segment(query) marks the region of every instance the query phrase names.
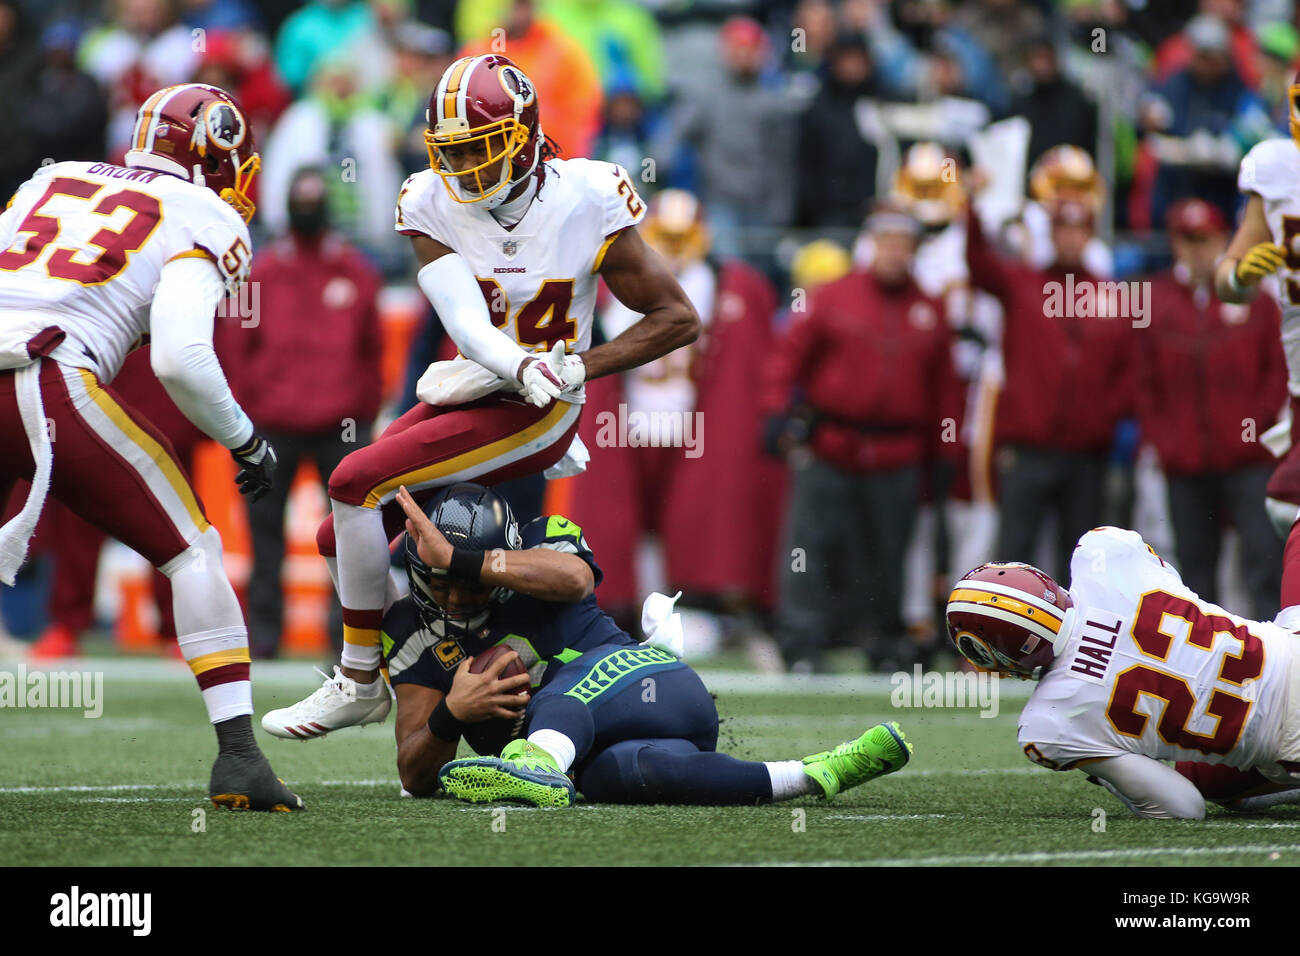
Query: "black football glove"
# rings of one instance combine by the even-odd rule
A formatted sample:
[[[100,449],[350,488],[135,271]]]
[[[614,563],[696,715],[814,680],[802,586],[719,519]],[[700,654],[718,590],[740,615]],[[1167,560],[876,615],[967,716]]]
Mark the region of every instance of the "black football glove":
[[[273,487],[277,462],[277,458],[271,445],[261,436],[254,434],[248,443],[240,448],[231,451],[231,455],[241,468],[235,479],[241,494],[249,496],[249,502],[256,502],[266,495]]]

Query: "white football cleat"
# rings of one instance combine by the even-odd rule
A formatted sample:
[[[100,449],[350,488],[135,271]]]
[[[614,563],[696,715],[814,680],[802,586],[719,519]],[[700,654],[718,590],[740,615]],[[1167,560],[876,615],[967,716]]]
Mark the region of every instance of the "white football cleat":
[[[380,677],[382,693],[375,698],[357,698],[357,682],[342,673],[336,664],[332,678],[317,670],[325,679],[323,686],[303,700],[289,707],[268,712],[262,719],[263,729],[272,735],[286,739],[308,740],[320,737],[339,729],[384,721],[391,707],[390,693]]]

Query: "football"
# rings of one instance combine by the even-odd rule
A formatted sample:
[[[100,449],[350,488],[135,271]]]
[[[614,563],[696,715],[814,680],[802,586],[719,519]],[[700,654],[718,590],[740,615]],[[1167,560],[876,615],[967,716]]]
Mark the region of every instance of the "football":
[[[506,744],[520,734],[523,724],[523,710],[516,719],[495,718],[470,725],[463,735],[470,747],[480,756],[498,756]],[[502,655],[515,650],[506,644],[498,644],[480,653],[470,665],[470,672],[476,674],[484,672]],[[527,673],[522,661],[517,659],[506,665],[500,676],[502,679]],[[518,693],[523,694],[527,692],[526,685]]]

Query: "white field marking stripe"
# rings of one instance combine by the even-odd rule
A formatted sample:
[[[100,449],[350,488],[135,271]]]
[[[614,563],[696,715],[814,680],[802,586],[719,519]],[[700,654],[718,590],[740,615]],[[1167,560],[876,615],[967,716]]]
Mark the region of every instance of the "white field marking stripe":
[[[64,379],[73,401],[75,414],[145,481],[152,496],[162,507],[168,519],[182,540],[190,541],[200,533],[186,506],[152,456],[118,427],[90,396],[79,369],[69,366],[63,368]]]
[[[694,667],[710,690],[728,694],[813,695],[889,695],[897,684],[894,677],[886,674],[776,675],[733,670],[709,669],[707,660],[699,664],[688,657],[686,662]],[[26,662],[28,673],[38,670],[89,670],[103,673],[106,678],[155,683],[185,682],[193,686],[193,675],[183,661],[159,658],[72,658],[51,662]],[[302,689],[302,695],[320,687],[320,678],[314,674],[308,661],[255,661],[252,665],[252,680],[255,688],[269,686]],[[1000,700],[1026,700],[1035,686],[1034,682],[1003,679],[998,686]],[[283,706],[296,701],[296,697],[291,701],[276,701],[273,706]],[[906,679],[911,680],[912,673],[900,672]],[[900,708],[898,713],[905,713],[911,708]]]
[[[174,802],[194,803],[196,798],[190,797],[90,797],[83,802],[92,803],[117,803],[121,804],[128,803],[136,804],[141,803]]]
[[[1024,767],[937,769],[915,770],[905,768],[898,773],[889,775],[888,779],[898,779],[899,774],[904,774],[909,777],[916,776],[976,776],[1037,774],[1050,772],[1045,768],[1033,766]]]
[[[810,866],[928,866],[1038,863],[1058,861],[1135,859],[1150,856],[1210,856],[1240,854],[1300,852],[1300,845],[1257,844],[1219,847],[1157,847],[1108,850],[916,857],[870,858],[853,860],[779,861],[732,864],[738,866],[797,867]]]
[[[158,791],[204,787],[208,781],[193,781],[165,784],[68,785],[0,787],[0,794],[51,793],[109,793],[123,791]],[[945,775],[974,776],[1047,772],[1035,767],[1019,768],[958,769],[938,770],[913,770],[905,769],[898,774],[891,774],[887,779],[897,779],[901,776],[940,776]],[[291,785],[303,787],[318,786],[358,787],[401,787],[398,778],[370,778],[364,779],[290,780]]]
[[[571,808],[520,806],[482,806],[460,807],[456,808],[458,812],[494,812],[498,811],[517,812],[530,812],[573,809],[588,810],[608,809],[610,805],[576,804]]]
[[[1292,823],[1250,823],[1234,821],[1208,821],[1204,826],[1213,826],[1223,829],[1275,829],[1300,828],[1300,822]]]
[[[1063,623],[1064,612],[1055,605],[1044,599],[1015,588],[997,583],[980,581],[965,581],[954,585],[954,590],[961,589],[968,589],[986,592],[1001,596],[1007,596],[1021,603],[1030,604],[1056,620],[1058,624]]]
[[[947,818],[947,814],[874,814],[870,815],[829,815],[821,818],[831,820],[881,821],[933,819]]]
[[[0,794],[43,793],[91,793],[129,791],[152,791],[186,789],[206,786],[208,781],[196,781],[187,783],[155,784],[80,785],[0,787]],[[400,782],[397,778],[387,779],[378,778],[358,780],[317,780],[313,781],[291,780],[291,786],[345,786],[368,787],[387,786],[400,787]]]
[[[558,442],[581,412],[582,405],[572,404],[549,429],[540,435],[495,457],[467,467],[450,475],[436,478],[423,482],[407,483],[406,487],[412,491],[452,484],[463,481],[470,481],[545,450]],[[395,489],[379,499],[381,507],[395,499],[399,489]]]
[[[1001,608],[962,601],[958,601],[949,603],[948,608],[949,613],[962,612],[988,617],[993,617],[1019,626],[1032,632],[1037,636],[1053,644],[1058,639],[1058,635],[1042,624],[1027,617]]]

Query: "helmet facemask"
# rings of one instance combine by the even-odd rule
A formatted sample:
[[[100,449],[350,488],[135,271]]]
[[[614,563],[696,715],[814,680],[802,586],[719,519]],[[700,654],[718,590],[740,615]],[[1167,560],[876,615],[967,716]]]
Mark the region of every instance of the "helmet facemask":
[[[508,118],[478,129],[464,129],[452,132],[431,129],[426,131],[425,138],[432,168],[439,174],[453,199],[462,203],[477,203],[496,196],[517,181],[514,160],[528,143],[529,129],[517,120]],[[463,169],[456,169],[445,151],[450,148],[470,148],[477,144],[485,147],[486,158]],[[464,120],[439,122],[439,127],[458,124],[464,127]],[[499,164],[499,170],[494,177],[489,171]]]
[[[1300,147],[1300,73],[1297,73],[1288,89],[1288,101],[1290,113],[1290,131],[1294,142]]]
[[[238,151],[248,139],[251,146],[246,119],[230,104],[223,101],[214,101],[203,108],[202,115],[196,115],[193,144],[198,155],[203,158],[207,175],[219,175],[223,162],[229,162],[233,168],[233,182],[220,188],[217,195],[238,212],[247,224],[252,220],[256,207],[249,197],[254,179],[260,170],[260,155],[254,150],[241,163]]]
[[[408,536],[405,552],[405,561],[410,593],[425,627],[435,634],[440,630],[445,636],[455,639],[469,638],[484,627],[491,612],[513,594],[508,588],[500,587],[491,589],[483,606],[466,613],[452,613],[438,599],[436,592],[451,585],[453,579],[444,571],[433,568],[420,559],[413,542]]]
[[[260,170],[260,155],[254,152],[236,169],[234,185],[220,189],[219,197],[233,207],[247,223],[251,222],[256,210],[255,204],[249,197],[253,182]]]

